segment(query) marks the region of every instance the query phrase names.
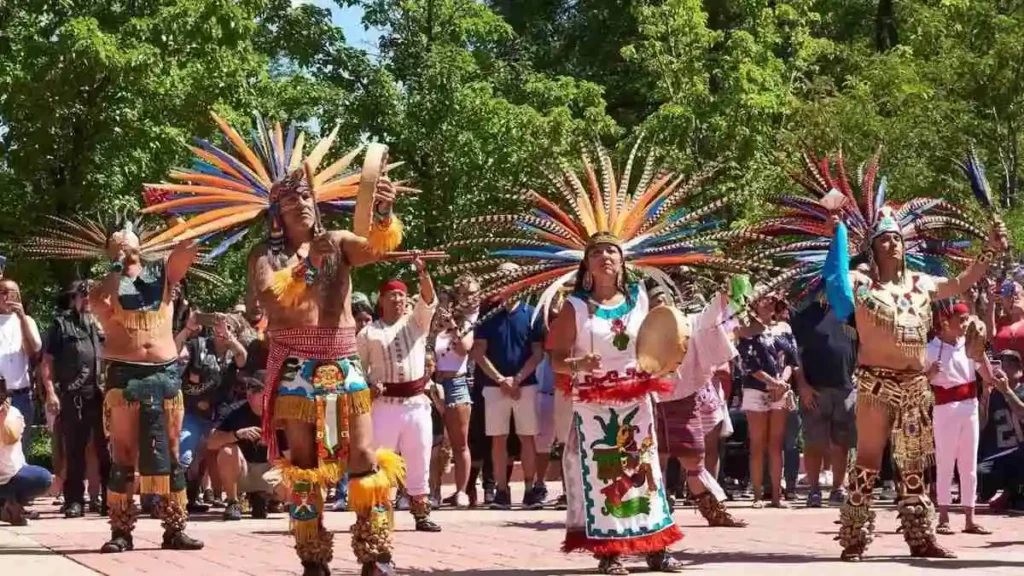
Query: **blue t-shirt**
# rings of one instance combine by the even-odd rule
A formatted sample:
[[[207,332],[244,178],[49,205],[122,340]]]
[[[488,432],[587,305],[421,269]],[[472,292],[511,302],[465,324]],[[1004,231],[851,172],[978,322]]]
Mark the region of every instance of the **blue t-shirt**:
[[[531,322],[535,310],[531,305],[519,304],[512,312],[503,309],[477,327],[474,332],[474,338],[487,341],[486,356],[501,374],[510,377],[515,376],[532,354],[532,343],[542,343],[544,336],[541,322]],[[482,386],[495,386],[497,385],[478,365],[476,377],[481,379]],[[535,375],[531,374],[522,382],[521,386],[535,385],[537,381]]]

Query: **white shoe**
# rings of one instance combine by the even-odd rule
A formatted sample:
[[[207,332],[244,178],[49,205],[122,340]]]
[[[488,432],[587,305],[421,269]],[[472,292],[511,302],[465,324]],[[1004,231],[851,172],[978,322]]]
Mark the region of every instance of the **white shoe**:
[[[458,492],[455,496],[455,507],[461,509],[465,509],[469,508],[470,504],[470,500],[467,494],[463,492]]]
[[[341,499],[337,499],[331,506],[331,510],[336,512],[340,512],[347,511],[348,507],[347,500]]]

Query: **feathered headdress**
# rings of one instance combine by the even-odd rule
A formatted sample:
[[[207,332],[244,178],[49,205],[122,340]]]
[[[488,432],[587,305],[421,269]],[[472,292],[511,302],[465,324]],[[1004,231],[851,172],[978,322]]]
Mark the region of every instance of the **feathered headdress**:
[[[81,216],[71,217],[47,216],[51,224],[43,227],[40,234],[29,238],[20,246],[20,252],[30,259],[90,260],[103,261],[108,260],[107,245],[114,233],[122,232],[134,234],[139,240],[140,257],[145,261],[157,261],[165,259],[174,248],[176,242],[155,242],[166,228],[158,227],[122,212],[98,214],[94,217]],[[193,266],[188,270],[193,276],[220,284],[224,283],[223,279],[215,273]],[[208,261],[209,254],[201,254],[202,259]]]
[[[180,183],[146,184],[144,195],[146,207],[142,212],[195,216],[164,231],[155,241],[180,240],[224,235],[224,240],[210,253],[214,258],[244,236],[252,222],[264,214],[268,220],[270,248],[278,251],[283,243],[283,228],[277,204],[281,195],[308,185],[314,194],[317,208],[350,209],[354,206],[360,182],[360,171],[346,171],[363,147],[357,147],[323,170],[318,168],[336,138],[337,127],[305,154],[305,134],[292,123],[285,134],[279,123],[269,127],[257,116],[251,148],[237,132],[216,114],[212,114],[232,152],[226,151],[207,140],[197,138],[190,148],[195,155],[190,169],[171,170],[170,178]]]
[[[958,260],[967,257],[963,250],[970,243],[948,238],[952,232],[983,238],[983,232],[969,222],[966,213],[942,199],[914,198],[902,204],[886,203],[887,181],[884,176],[876,184],[881,148],[858,171],[859,193],[855,191],[848,178],[845,160],[841,151],[833,158],[818,158],[812,153],[803,154],[803,170],[790,176],[804,188],[804,194],[783,194],[774,200],[784,210],[780,216],[767,219],[751,227],[758,233],[774,237],[784,237],[789,240],[785,245],[760,251],[761,257],[781,257],[795,262],[796,270],[787,276],[797,284],[809,289],[815,287],[832,239],[829,222],[829,211],[820,201],[828,195],[841,195],[845,200],[840,209],[841,216],[848,229],[851,256],[867,253],[874,235],[886,232],[897,232],[904,238],[904,251],[908,267],[939,275],[943,273],[943,258]]]
[[[546,172],[549,192],[523,191],[520,198],[530,207],[517,213],[480,216],[459,222],[456,227],[473,235],[450,242],[442,250],[489,246],[484,259],[442,268],[442,273],[457,273],[468,270],[491,270],[478,276],[484,289],[483,298],[493,301],[510,301],[541,292],[538,311],[544,313],[560,287],[573,282],[588,247],[596,240],[619,246],[628,269],[651,278],[678,296],[678,291],[664,269],[682,266],[745,270],[752,263],[717,255],[715,248],[721,241],[751,236],[747,231],[720,231],[720,223],[709,218],[728,203],[723,197],[698,206],[687,205],[694,191],[716,171],[713,167],[686,178],[656,164],[656,154],[651,150],[638,174],[633,168],[640,143],[639,139],[630,152],[621,176],[617,176],[610,157],[601,145],[596,145],[596,164],[589,155],[582,158],[582,175],[563,164],[559,170]],[[514,270],[496,270],[505,261],[515,261],[521,266]]]

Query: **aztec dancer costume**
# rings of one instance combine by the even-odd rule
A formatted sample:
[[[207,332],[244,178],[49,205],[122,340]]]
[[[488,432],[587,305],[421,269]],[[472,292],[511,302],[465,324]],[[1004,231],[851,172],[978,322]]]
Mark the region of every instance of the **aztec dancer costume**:
[[[350,267],[378,261],[401,241],[401,226],[386,204],[376,201],[377,180],[386,170],[386,148],[375,143],[368,146],[362,172],[344,172],[362,148],[354,149],[319,173],[317,169],[335,139],[337,129],[304,156],[304,136],[292,125],[285,135],[279,124],[269,129],[258,119],[251,149],[234,129],[213,115],[235,155],[199,139],[193,169],[172,172],[172,178],[186,183],[150,185],[146,213],[199,213],[168,232],[175,239],[224,236],[216,255],[245,235],[247,225],[265,214],[270,237],[250,254],[249,294],[268,311],[270,350],[267,373],[270,379],[264,412],[264,438],[272,456],[277,455],[277,432],[292,423],[306,423],[315,431],[315,438],[302,435],[293,439],[316,446],[314,461],[276,463],[292,493],[290,517],[298,555],[308,576],[330,574],[328,565],[333,556],[333,535],[322,526],[324,491],[347,472],[350,478],[349,505],[357,514],[351,543],[365,575],[391,570],[391,532],[390,492],[405,473],[401,459],[390,450],[369,453],[361,430],[368,430],[372,395],[361,370],[349,300],[336,297],[351,290]],[[319,210],[355,199],[355,234],[323,231]],[[311,243],[288,247],[286,213],[306,218],[306,202],[314,214],[310,223],[293,232],[308,233]],[[312,257],[312,244],[326,240],[331,252],[320,252],[316,263]]]
[[[641,285],[628,277],[635,273],[646,275],[671,293],[679,293],[663,267],[689,266],[745,269],[749,263],[712,255],[709,248],[721,240],[752,237],[745,231],[717,232],[703,220],[726,204],[724,197],[689,211],[681,207],[691,192],[710,176],[710,170],[686,180],[656,166],[653,152],[637,175],[632,169],[637,147],[632,150],[620,180],[616,178],[610,157],[599,146],[597,167],[585,156],[583,180],[568,168],[546,175],[560,201],[529,190],[522,195],[532,210],[517,214],[474,217],[458,228],[484,235],[449,242],[443,249],[496,245],[482,261],[445,267],[448,272],[495,268],[510,259],[522,265],[517,269],[486,272],[480,276],[485,298],[495,301],[519,300],[540,293],[536,314],[546,319],[549,306],[565,284],[577,284],[562,314],[575,314],[577,342],[548,342],[556,349],[601,353],[602,374],[560,374],[562,392],[572,396],[575,423],[562,461],[569,505],[564,551],[589,550],[600,557],[599,570],[606,573],[623,573],[619,555],[644,552],[651,568],[673,571],[678,567],[664,550],[682,537],[668,509],[657,456],[656,424],[650,394],[669,391],[672,383],[639,370],[633,341],[648,312],[648,299]],[[614,245],[628,266],[618,280],[623,304],[607,308],[592,304],[585,256],[592,248]],[[502,236],[504,230],[519,232]]]
[[[103,547],[102,552],[121,552],[133,549],[132,533],[137,515],[133,495],[137,464],[139,474],[138,493],[161,496],[160,511],[165,531],[162,546],[167,549],[195,550],[203,544],[183,533],[187,520],[184,470],[179,461],[178,448],[184,409],[176,353],[158,362],[105,358],[100,369],[100,382],[104,390],[104,426],[115,447],[108,483],[107,499],[112,537]],[[126,219],[123,214],[112,218],[51,218],[54,226],[44,229],[44,236],[29,239],[22,249],[29,257],[83,260],[108,260],[108,242],[125,242],[138,250],[138,275],[132,279],[127,274],[125,257],[111,262],[107,280],[93,288],[94,310],[106,333],[125,334],[133,350],[118,350],[126,356],[146,356],[145,346],[173,343],[171,289],[165,262],[178,243],[158,242],[160,230]],[[137,452],[137,462],[117,458],[130,448],[121,444],[131,444],[130,452]],[[189,273],[219,282],[215,275],[191,267]],[[133,431],[138,437],[132,438],[118,432]],[[111,352],[109,346],[104,349],[105,356]]]
[[[889,418],[894,459],[903,481],[903,496],[898,507],[904,535],[913,556],[948,557],[952,554],[937,545],[932,527],[934,509],[928,497],[923,476],[924,469],[934,461],[934,441],[931,416],[932,396],[924,369],[925,351],[932,318],[931,301],[962,291],[977,279],[996,255],[996,250],[988,247],[966,273],[952,280],[911,271],[920,268],[941,274],[938,255],[963,259],[962,243],[943,240],[937,233],[955,231],[981,236],[981,232],[967,222],[963,213],[942,200],[916,198],[897,206],[885,205],[887,185],[884,177],[875,190],[878,161],[877,153],[862,172],[860,198],[854,196],[841,155],[835,159],[838,176],[832,176],[830,160],[805,156],[806,172],[793,176],[812,196],[786,196],[781,199],[790,213],[757,227],[762,233],[785,235],[802,234],[811,238],[768,251],[797,259],[794,276],[813,290],[823,281],[828,302],[838,319],[856,319],[850,330],[871,331],[871,342],[859,339],[861,365],[855,373],[859,412],[867,406],[884,411]],[[849,476],[849,494],[840,514],[843,560],[859,560],[873,537],[875,513],[870,510],[872,492],[880,462],[859,461]],[[897,236],[904,252],[897,285],[880,284],[872,242],[878,238]],[[900,360],[888,359],[894,367],[873,365],[865,357],[867,351],[878,355],[880,347],[891,349]],[[830,239],[829,209],[838,211],[841,220]],[[855,271],[850,268],[851,254],[862,262]],[[868,450],[881,454],[882,447],[861,447],[858,453]]]

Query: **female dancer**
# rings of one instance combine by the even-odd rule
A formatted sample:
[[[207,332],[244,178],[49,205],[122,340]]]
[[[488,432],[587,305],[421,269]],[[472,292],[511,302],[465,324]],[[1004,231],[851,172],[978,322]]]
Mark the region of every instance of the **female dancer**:
[[[750,443],[750,471],[754,497],[754,509],[763,507],[763,481],[764,459],[767,451],[771,484],[771,508],[782,508],[782,453],[786,424],[791,408],[795,407],[793,395],[793,384],[801,377],[795,340],[788,324],[776,320],[778,297],[768,294],[753,302],[751,324],[740,329],[738,348],[744,372],[742,409],[746,413]]]
[[[563,457],[568,505],[564,551],[588,550],[599,559],[598,571],[604,574],[629,574],[620,557],[629,554],[645,554],[649,569],[665,572],[678,572],[681,565],[667,554],[667,547],[682,538],[682,533],[674,523],[667,502],[658,461],[651,392],[668,391],[663,382],[637,370],[635,336],[648,310],[647,294],[637,285],[627,285],[621,241],[610,233],[597,233],[589,239],[576,278],[575,290],[551,326],[551,361],[556,373],[571,375],[573,391],[574,429],[569,438]]]

